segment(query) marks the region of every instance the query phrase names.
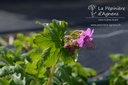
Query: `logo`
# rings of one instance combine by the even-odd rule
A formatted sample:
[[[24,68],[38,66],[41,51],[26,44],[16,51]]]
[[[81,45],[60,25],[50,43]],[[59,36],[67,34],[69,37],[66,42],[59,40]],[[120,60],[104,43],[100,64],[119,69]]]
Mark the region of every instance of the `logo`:
[[[122,15],[119,13],[125,11],[125,7],[121,6],[106,6],[108,5],[104,6],[99,6],[92,4],[88,6],[88,10],[90,11],[91,17],[92,18],[102,18],[100,17],[104,18],[102,17],[106,18],[104,17],[108,18],[106,17],[113,18],[111,17],[121,18],[125,18],[120,16]]]
[[[98,13],[93,11],[95,10],[97,6],[93,4],[92,4],[88,6],[88,10],[92,11],[89,13],[91,13],[91,17],[94,18],[96,13]]]
[[[125,19],[124,13],[125,13],[126,8],[123,6],[116,6],[102,5],[104,6],[100,5],[90,4],[89,6],[88,4],[87,10],[89,11],[88,15],[89,13],[89,16],[85,18],[92,21],[93,20],[97,21],[97,24],[94,23],[94,22],[90,25],[93,26],[111,26],[109,27],[116,26],[121,26],[121,24],[118,24],[119,21]]]

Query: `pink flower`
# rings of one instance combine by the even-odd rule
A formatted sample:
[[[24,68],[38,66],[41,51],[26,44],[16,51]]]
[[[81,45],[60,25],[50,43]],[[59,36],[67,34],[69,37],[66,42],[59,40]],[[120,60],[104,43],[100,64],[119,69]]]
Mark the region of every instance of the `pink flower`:
[[[87,49],[94,49],[95,47],[94,41],[93,43],[92,40],[93,40],[92,36],[94,32],[94,30],[90,31],[92,30],[89,28],[87,30],[80,34],[80,36],[77,40],[77,44],[78,42],[79,47],[83,47],[85,45]]]

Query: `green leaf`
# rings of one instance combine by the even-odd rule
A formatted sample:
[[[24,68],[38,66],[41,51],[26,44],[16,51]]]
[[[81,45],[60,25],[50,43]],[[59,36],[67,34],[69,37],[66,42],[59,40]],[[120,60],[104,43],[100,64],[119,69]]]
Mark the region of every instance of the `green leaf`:
[[[2,77],[6,75],[4,70],[2,69],[0,69],[0,77]]]
[[[90,75],[88,76],[93,76],[97,75],[96,71],[91,68],[84,68]]]
[[[49,33],[49,30],[48,29],[44,27],[43,33]],[[36,21],[36,24],[38,24],[42,26],[44,26],[44,24],[44,23],[43,23],[39,21]],[[45,23],[46,24],[50,24],[49,23]]]
[[[36,77],[32,76],[33,75],[26,74],[26,85],[30,85],[28,84],[33,85],[37,83],[35,82],[38,82]]]
[[[49,56],[50,56],[51,47],[47,48],[43,51],[42,56],[44,58],[44,62],[48,57]]]
[[[34,49],[30,51],[29,50],[28,54],[31,60],[32,61],[39,60],[41,57],[41,53],[38,49]]]
[[[14,73],[12,76],[12,78],[15,84],[18,85],[25,85],[26,81],[25,77],[23,77],[23,81],[20,73],[17,73],[19,74]]]
[[[14,47],[15,45],[16,53],[19,54],[20,54],[21,50],[22,52],[23,46],[25,46],[26,41],[26,37],[21,33],[18,33],[17,36],[18,40],[17,38],[13,43]]]
[[[49,67],[50,66],[52,66],[56,64],[58,60],[60,51],[59,47],[57,50],[55,47],[52,47],[50,51],[50,55],[48,57],[47,55],[47,60],[44,61],[44,64]]]
[[[39,60],[36,60],[31,63],[29,63],[26,65],[26,69],[25,70],[27,73],[36,75],[38,73],[37,70],[37,64]]]
[[[72,70],[68,65],[65,65],[61,63],[58,63],[55,70],[54,77],[56,77],[56,80],[53,80],[54,83],[58,84],[59,83],[62,85],[61,83],[68,82],[69,83],[69,82],[72,82],[70,81],[71,72],[73,71]],[[58,80],[57,80],[58,77]],[[54,78],[55,79],[55,78]],[[61,82],[61,83],[60,83]]]
[[[80,63],[75,63],[73,66],[73,68],[76,68],[74,70],[81,76],[85,77],[92,76],[96,75],[96,72],[93,70],[88,68],[84,68]]]
[[[57,32],[49,25],[52,25],[52,22],[51,24],[45,23],[43,25],[45,29],[46,27],[49,31],[51,35],[52,34],[55,38],[58,38],[57,35],[58,37]]]
[[[26,40],[25,39],[24,35],[22,33],[18,33],[17,36],[18,39],[22,41]]]
[[[58,79],[60,78],[58,78],[54,76],[53,75],[53,79],[52,82],[58,84],[58,85],[62,85],[60,80]]]
[[[68,85],[86,85],[88,81],[88,75],[91,75],[89,74],[93,71],[89,69],[89,72],[88,69],[84,69],[84,67],[79,64],[81,63],[68,64],[64,64],[64,62],[59,62],[58,64],[57,62],[56,68],[54,74],[52,83],[55,83],[53,84],[52,85],[56,84],[54,85],[58,85],[58,83],[61,85],[65,85],[63,84]]]
[[[72,55],[70,55],[68,51],[67,50],[67,49],[62,48],[60,52],[60,56],[62,57],[60,57],[63,62],[68,63],[72,63],[73,65],[74,61],[74,58],[73,60]]]
[[[9,85],[10,82],[8,80],[4,79],[0,79],[0,85]]]
[[[61,40],[65,34],[67,29],[67,22],[64,21],[52,20],[52,23],[46,23],[36,22],[39,24],[44,26],[44,32],[40,33],[40,35],[37,35],[34,40],[35,45],[39,46],[42,50],[43,52],[42,56],[44,59],[44,64],[47,66],[55,65],[58,59],[58,55],[60,52],[59,53],[62,43],[62,41]]]
[[[38,72],[38,78],[43,78],[46,71],[46,68],[44,66],[44,61],[42,57],[37,63],[37,68],[36,68]]]
[[[56,38],[50,34],[48,33],[41,33],[41,35],[37,35],[34,40],[34,43],[38,46],[43,50],[49,47],[51,47],[55,46],[56,48],[60,47],[61,42],[60,41],[58,38]]]
[[[43,78],[44,76],[44,72],[45,74],[46,70],[44,66],[44,61],[42,57],[40,56],[41,57],[36,59],[35,57],[35,60],[32,60],[32,63],[27,63],[26,68],[26,72],[30,74],[32,74],[36,76],[38,76],[38,78]],[[34,59],[34,58],[33,57],[33,59]]]
[[[115,62],[115,61],[119,61],[121,57],[121,54],[110,54],[110,58]]]
[[[111,67],[111,72],[109,76],[110,78],[110,85],[127,85],[128,79],[128,65],[127,67],[128,63],[128,55],[124,54],[112,54],[110,55],[111,59],[116,63]]]
[[[68,27],[68,23],[64,21],[59,21],[54,19],[53,21],[52,19],[52,24],[49,25],[56,31],[57,35],[59,38],[63,38],[63,36],[64,36],[66,32]]]
[[[0,47],[0,56],[5,63],[6,61],[6,64],[14,65],[13,61],[14,59],[14,53],[8,49],[4,47]]]
[[[59,36],[59,39],[63,38],[63,36],[64,36],[66,32],[68,27],[68,23],[64,21],[61,21],[53,19],[52,22],[53,23],[42,23],[38,21],[36,23],[41,25],[44,26],[44,33],[52,33],[50,34],[54,35],[55,38],[58,38]]]
[[[39,69],[41,70],[38,72],[38,78],[41,78],[46,77],[44,75],[46,71],[47,70],[43,67]]]
[[[0,77],[10,76],[9,75],[11,74],[21,72],[23,73],[23,71],[21,67],[22,66],[17,65],[15,66],[3,66],[0,70]]]

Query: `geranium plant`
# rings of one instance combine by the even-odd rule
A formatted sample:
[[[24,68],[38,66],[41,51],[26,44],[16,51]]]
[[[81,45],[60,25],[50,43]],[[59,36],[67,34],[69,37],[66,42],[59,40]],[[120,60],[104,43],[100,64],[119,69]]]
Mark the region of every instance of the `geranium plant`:
[[[110,56],[112,60],[114,63],[115,64],[111,67],[110,80],[110,85],[128,85],[128,55],[124,54],[111,54]]]
[[[68,26],[68,23],[64,21],[52,20],[52,22],[50,23],[42,23],[38,21],[35,23],[42,25],[44,28],[42,32],[34,35],[30,37],[26,37],[22,34],[17,34],[18,39],[14,41],[15,51],[10,50],[4,47],[0,47],[0,57],[1,61],[0,66],[1,66],[0,73],[0,85],[78,85],[78,84],[82,85],[86,85],[88,81],[88,76],[92,76],[96,74],[97,73],[93,70],[88,68],[83,67],[80,63],[77,62],[78,56],[78,49],[85,46],[86,48],[90,50],[94,50],[95,49],[95,45],[93,41],[92,34],[93,36],[94,31],[89,28],[86,30],[79,30],[69,31],[71,32],[67,33]]]

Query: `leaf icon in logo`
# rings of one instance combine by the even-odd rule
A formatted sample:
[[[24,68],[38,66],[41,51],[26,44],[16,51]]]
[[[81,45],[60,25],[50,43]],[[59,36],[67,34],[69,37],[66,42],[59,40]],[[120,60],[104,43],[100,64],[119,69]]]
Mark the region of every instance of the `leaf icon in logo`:
[[[92,4],[88,6],[88,10],[91,10],[91,17],[93,18],[97,12],[94,12],[94,9],[96,9],[96,5]]]

